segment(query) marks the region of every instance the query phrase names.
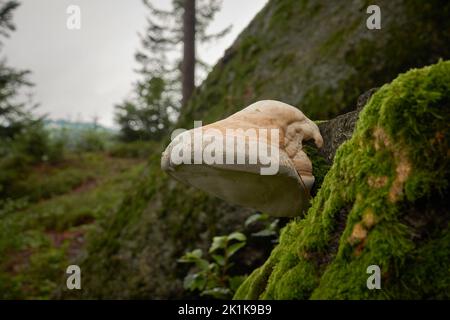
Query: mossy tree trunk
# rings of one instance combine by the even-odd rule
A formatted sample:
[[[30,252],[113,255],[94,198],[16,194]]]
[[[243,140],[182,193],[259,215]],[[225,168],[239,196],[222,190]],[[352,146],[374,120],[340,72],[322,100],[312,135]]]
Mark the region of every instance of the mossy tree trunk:
[[[371,96],[375,93],[377,89],[371,89],[359,97],[357,101],[356,110],[344,114],[330,120],[317,123],[324,141],[323,147],[318,152],[326,159],[327,163],[331,164],[338,148],[342,143],[351,138],[360,112],[369,100]]]

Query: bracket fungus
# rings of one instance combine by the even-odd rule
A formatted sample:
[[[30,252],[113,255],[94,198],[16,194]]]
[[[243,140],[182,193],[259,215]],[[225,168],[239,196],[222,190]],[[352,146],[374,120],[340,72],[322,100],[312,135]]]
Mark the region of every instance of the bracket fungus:
[[[253,208],[275,216],[297,216],[308,206],[311,188],[314,182],[312,171],[312,163],[303,150],[302,142],[312,139],[319,148],[323,145],[323,140],[318,127],[297,108],[278,101],[264,100],[255,103],[224,119],[205,126],[195,127],[176,136],[162,154],[161,168],[177,180],[205,191],[231,203]]]

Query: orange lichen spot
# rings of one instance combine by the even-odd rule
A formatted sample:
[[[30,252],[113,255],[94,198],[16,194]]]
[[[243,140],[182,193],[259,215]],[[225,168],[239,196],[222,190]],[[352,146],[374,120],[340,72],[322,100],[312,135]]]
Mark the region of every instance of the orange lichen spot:
[[[403,188],[404,184],[409,176],[411,171],[411,165],[409,161],[405,155],[401,154],[396,157],[397,162],[396,167],[396,176],[391,186],[389,193],[389,200],[392,202],[396,202],[403,193]]]
[[[377,126],[374,130],[373,134],[374,138],[374,145],[376,150],[378,150],[383,146],[389,149],[392,153],[395,161],[396,169],[396,175],[393,181],[389,191],[388,197],[389,201],[394,202],[398,201],[398,200],[403,193],[404,184],[408,178],[411,172],[412,168],[411,164],[408,158],[403,149],[397,145],[392,144],[389,137],[386,133],[381,127]],[[372,180],[369,176],[369,185],[373,184],[377,186],[377,182],[383,182],[381,181]]]
[[[350,244],[354,244],[365,239],[367,236],[367,231],[364,227],[362,223],[356,223],[354,227],[351,235],[349,239]]]
[[[373,134],[375,141],[374,140],[375,149],[378,150],[384,145],[385,147],[389,147],[391,143],[389,138],[385,131],[380,127],[376,126],[378,127],[375,127]]]
[[[386,176],[380,176],[376,177],[372,176],[369,176],[368,181],[369,186],[373,188],[380,188],[385,186],[388,181],[388,177]]]

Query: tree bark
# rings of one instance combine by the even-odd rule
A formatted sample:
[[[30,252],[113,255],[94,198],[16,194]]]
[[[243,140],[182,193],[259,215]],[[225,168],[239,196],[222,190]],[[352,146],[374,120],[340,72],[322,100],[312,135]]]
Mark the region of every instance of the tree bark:
[[[183,29],[183,51],[182,74],[182,106],[185,106],[188,102],[195,88],[195,65],[196,61],[195,42],[196,11],[196,0],[184,0]]]
[[[376,92],[377,87],[366,92],[360,96],[357,101],[356,110],[344,114],[330,120],[319,123],[318,126],[324,141],[323,147],[319,149],[319,153],[326,159],[328,163],[332,163],[336,152],[338,148],[342,143],[351,138],[360,112],[369,100],[372,95]]]

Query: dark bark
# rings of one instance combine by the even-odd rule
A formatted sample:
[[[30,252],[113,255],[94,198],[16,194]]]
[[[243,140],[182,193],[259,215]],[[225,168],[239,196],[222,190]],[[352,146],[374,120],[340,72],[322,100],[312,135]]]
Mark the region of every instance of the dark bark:
[[[196,60],[195,43],[196,9],[196,0],[184,0],[183,29],[183,52],[182,75],[182,105],[185,107],[195,88],[195,62]]]
[[[347,113],[327,121],[318,124],[324,142],[323,147],[318,152],[323,155],[327,161],[331,164],[333,161],[336,151],[340,145],[351,137],[357,121],[360,112],[369,100],[371,96],[378,90],[375,88],[366,92],[359,97],[357,101],[356,110]]]

